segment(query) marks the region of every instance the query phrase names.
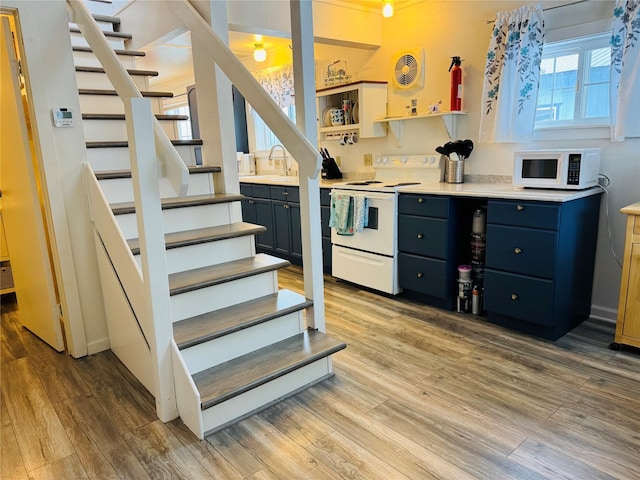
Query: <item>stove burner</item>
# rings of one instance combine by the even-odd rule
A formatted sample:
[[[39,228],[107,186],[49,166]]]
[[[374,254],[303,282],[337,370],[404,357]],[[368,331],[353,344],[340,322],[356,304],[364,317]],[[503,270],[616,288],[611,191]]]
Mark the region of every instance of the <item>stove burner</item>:
[[[383,182],[376,180],[365,180],[367,181],[351,182],[346,183],[346,185],[367,185],[381,183]]]
[[[402,182],[398,183],[390,185],[385,185],[385,187],[397,187],[413,185],[418,185],[421,183],[419,182]]]

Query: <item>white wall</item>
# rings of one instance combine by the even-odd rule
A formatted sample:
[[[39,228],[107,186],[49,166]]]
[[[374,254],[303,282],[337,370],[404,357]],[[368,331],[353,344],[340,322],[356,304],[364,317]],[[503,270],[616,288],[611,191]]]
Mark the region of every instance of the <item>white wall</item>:
[[[426,73],[424,89],[407,93],[396,93],[390,83],[388,91],[388,113],[394,115],[401,114],[410,98],[417,98],[420,112],[434,99],[440,98],[447,109],[449,101],[449,73],[450,57],[456,55],[463,58],[463,108],[469,114],[458,119],[458,138],[474,140],[476,147],[466,165],[468,174],[511,175],[513,151],[522,148],[557,148],[571,146],[602,148],[601,172],[611,177],[610,196],[606,204],[603,197],[596,260],[596,271],[592,301],[595,314],[615,319],[618,300],[621,270],[610,252],[604,206],[608,205],[614,250],[622,256],[625,219],[619,212],[619,208],[640,200],[640,138],[635,138],[619,143],[611,143],[607,137],[581,140],[563,139],[551,141],[537,141],[526,144],[477,144],[484,65],[492,26],[485,21],[495,19],[495,12],[519,7],[523,3],[508,1],[427,1],[402,9],[397,9],[393,18],[383,20],[383,45],[362,65],[352,65],[359,79],[384,80],[391,82],[391,63],[395,52],[405,49],[425,48]],[[322,142],[333,154],[341,156],[343,171],[365,173],[371,169],[363,166],[363,153],[381,154],[433,152],[435,147],[447,141],[446,131],[438,118],[405,122],[405,139],[403,148],[398,148],[393,136],[380,139],[362,140],[357,145],[340,147],[337,142]],[[548,25],[559,26],[610,15],[612,10],[602,7],[612,2],[587,2],[576,6],[551,10],[546,15]]]
[[[45,178],[44,190],[48,195],[56,260],[56,273],[61,282],[64,312],[72,328],[73,339],[75,356],[100,351],[109,346],[91,223],[81,173],[81,164],[85,159],[84,136],[81,124],[75,128],[57,129],[52,127],[51,112],[52,107],[69,106],[79,115],[80,111],[67,23],[66,4],[64,0],[25,1],[15,0],[3,0],[2,8],[14,8],[18,11],[26,56],[29,95],[34,111],[33,125],[38,144],[41,168]]]

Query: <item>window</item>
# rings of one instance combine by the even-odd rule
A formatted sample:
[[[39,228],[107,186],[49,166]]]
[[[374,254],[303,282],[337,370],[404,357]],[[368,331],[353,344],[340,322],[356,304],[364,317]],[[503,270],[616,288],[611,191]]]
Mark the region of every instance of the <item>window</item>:
[[[609,44],[610,34],[600,34],[591,36],[545,44],[543,52],[536,118],[536,128],[559,127],[600,126],[609,124],[609,79],[611,50]]]
[[[192,139],[192,134],[191,123],[189,119],[185,120],[180,120],[176,122],[177,139],[182,140]],[[187,104],[178,107],[170,108],[164,110],[164,114],[171,115],[184,115],[188,117],[190,113],[188,105]]]
[[[251,112],[251,117],[253,124],[253,133],[255,137],[255,151],[267,150],[268,151],[273,145],[282,143],[268,127],[255,110],[252,107]],[[289,106],[282,109],[285,114],[295,123],[295,106],[293,101]]]

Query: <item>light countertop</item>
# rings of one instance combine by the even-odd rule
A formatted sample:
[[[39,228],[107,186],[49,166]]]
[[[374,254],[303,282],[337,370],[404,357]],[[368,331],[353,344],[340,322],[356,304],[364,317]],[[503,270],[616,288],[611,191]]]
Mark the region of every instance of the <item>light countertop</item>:
[[[404,187],[399,191],[402,193],[409,193],[477,197],[556,202],[564,202],[602,193],[601,189],[597,187],[581,190],[534,189],[530,188],[515,187],[511,184],[507,183],[463,183],[459,184],[439,183],[425,185]]]
[[[536,189],[516,187],[509,183],[470,183],[452,184],[440,182],[432,184],[401,187],[399,191],[403,193],[475,197],[557,202],[564,202],[602,193],[601,189],[597,187],[581,190]],[[299,186],[299,176],[288,176],[259,175],[257,176],[240,176],[240,182],[247,183],[289,186]],[[331,188],[333,184],[344,182],[345,178],[335,180],[320,180],[320,188]]]

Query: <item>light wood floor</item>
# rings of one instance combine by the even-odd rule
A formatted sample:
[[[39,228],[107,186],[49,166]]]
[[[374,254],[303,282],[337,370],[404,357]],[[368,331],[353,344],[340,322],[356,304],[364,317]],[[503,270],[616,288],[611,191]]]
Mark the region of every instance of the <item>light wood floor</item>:
[[[436,310],[411,301],[383,297],[328,278],[326,283],[327,331],[348,343],[347,349],[333,356],[336,376],[208,438],[210,442],[196,440],[178,419],[165,425],[155,418],[153,399],[109,351],[78,360],[56,353],[19,326],[16,306],[3,299],[1,349],[1,479],[252,479],[485,479],[640,479],[640,355],[606,349],[613,337],[614,325],[589,321],[557,342],[541,341],[496,327],[474,317]],[[301,291],[300,269],[292,268],[280,272],[282,286]]]

